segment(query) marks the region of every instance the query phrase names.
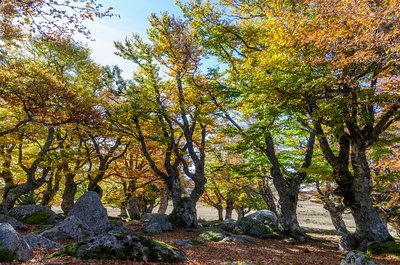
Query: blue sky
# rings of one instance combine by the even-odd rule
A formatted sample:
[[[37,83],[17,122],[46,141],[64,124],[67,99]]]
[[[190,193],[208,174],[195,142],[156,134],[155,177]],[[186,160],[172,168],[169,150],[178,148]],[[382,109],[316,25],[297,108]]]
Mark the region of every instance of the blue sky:
[[[174,0],[101,0],[98,2],[103,4],[105,8],[113,7],[113,12],[120,15],[120,18],[116,17],[108,18],[96,19],[85,24],[92,33],[91,36],[95,41],[86,40],[83,36],[78,36],[77,39],[88,44],[92,49],[92,56],[95,61],[103,65],[118,65],[123,69],[125,78],[130,77],[134,68],[133,64],[114,55],[114,50],[113,41],[117,40],[121,41],[133,33],[137,33],[146,38],[146,30],[149,25],[147,17],[152,13],[160,14],[163,10],[176,14],[181,14],[180,8],[175,5]]]

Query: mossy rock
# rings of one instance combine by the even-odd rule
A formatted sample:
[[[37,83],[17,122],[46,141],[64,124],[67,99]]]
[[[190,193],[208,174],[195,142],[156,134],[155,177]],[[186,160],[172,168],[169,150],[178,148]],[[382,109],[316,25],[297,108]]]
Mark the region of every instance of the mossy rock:
[[[367,253],[368,255],[385,254],[392,254],[398,256],[400,256],[400,242],[394,242],[388,241],[390,242],[379,243],[375,242],[368,246]]]
[[[218,242],[225,238],[225,234],[214,230],[209,230],[204,232],[199,235],[202,239],[215,242]]]
[[[121,235],[117,236],[109,234],[104,234],[93,238],[85,242],[70,245],[46,257],[49,259],[59,257],[70,256],[85,260],[95,259],[122,260],[137,261],[160,262],[166,262],[170,263],[175,262],[182,262],[185,258],[184,253],[172,246],[160,241],[155,241],[146,237],[130,235]]]
[[[13,251],[0,247],[0,262],[9,262],[16,261],[18,259],[17,254]]]
[[[23,222],[27,224],[42,224],[46,222],[52,215],[52,212],[43,210],[39,211],[38,211],[24,218]]]

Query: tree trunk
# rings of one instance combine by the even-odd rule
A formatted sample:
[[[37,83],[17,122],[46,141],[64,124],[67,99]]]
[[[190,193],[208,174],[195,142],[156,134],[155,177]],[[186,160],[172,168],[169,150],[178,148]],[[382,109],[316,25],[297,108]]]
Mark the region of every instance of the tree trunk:
[[[129,194],[127,202],[127,210],[129,218],[133,220],[138,220],[141,218],[141,214],[137,200],[136,196],[133,194]]]
[[[128,182],[128,184],[126,194],[126,208],[129,218],[133,220],[139,220],[141,217],[141,213],[139,208],[138,201],[135,195],[136,187],[136,181],[132,180]]]
[[[21,196],[33,191],[37,188],[36,185],[34,185],[32,181],[26,181],[28,182],[18,185],[17,185],[9,189],[4,195],[3,201],[2,202],[0,206],[3,210],[7,212],[12,208],[13,208],[16,202]]]
[[[178,202],[178,203],[174,205],[174,208],[170,216],[172,222],[175,226],[183,228],[196,228],[197,226],[197,220],[196,201],[188,197],[182,197]]]
[[[217,209],[218,213],[218,219],[219,221],[223,221],[224,220],[223,215],[223,209],[222,205],[217,205],[219,206],[215,207]]]
[[[62,198],[61,208],[65,214],[68,214],[74,205],[74,200],[77,190],[77,185],[74,179],[76,174],[68,173],[65,175],[65,186]]]
[[[168,200],[169,192],[168,188],[164,186],[161,190],[160,203],[159,207],[158,212],[159,213],[165,214],[167,210],[168,206]]]
[[[60,166],[59,168],[57,168],[55,173],[54,174],[54,186],[53,183],[53,176],[50,177],[48,181],[46,181],[46,189],[43,193],[43,197],[41,203],[41,205],[48,206],[46,205],[50,205],[51,202],[59,190],[60,186],[61,174],[60,175],[61,170]]]
[[[226,200],[226,206],[225,219],[232,219],[232,216],[234,208],[234,204],[233,200]]]
[[[384,242],[393,239],[388,232],[387,225],[382,221],[377,212],[373,207],[372,199],[370,194],[371,192],[371,179],[370,170],[366,154],[366,150],[355,143],[352,143],[351,154],[351,161],[354,174],[354,179],[351,191],[352,203],[348,204],[354,218],[356,225],[356,230],[355,235],[362,248],[369,241]]]
[[[324,208],[329,212],[332,222],[332,223],[335,228],[335,230],[336,234],[341,235],[345,235],[350,233],[347,228],[346,225],[343,220],[343,212],[346,206],[342,205],[338,205],[331,201],[326,202],[325,200],[324,202]]]
[[[299,188],[296,184],[295,187],[281,189],[276,185],[279,196],[278,202],[279,201],[277,210],[280,227],[284,235],[288,235],[294,237],[298,239],[300,237],[304,237],[304,233],[302,231],[298,221],[297,214],[297,206],[298,200]]]

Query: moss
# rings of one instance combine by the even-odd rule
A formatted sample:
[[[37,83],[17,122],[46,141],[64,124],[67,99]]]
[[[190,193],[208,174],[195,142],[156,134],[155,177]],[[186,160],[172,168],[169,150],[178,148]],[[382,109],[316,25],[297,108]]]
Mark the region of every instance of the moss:
[[[224,236],[224,234],[214,231],[210,230],[205,232],[204,231],[201,235],[200,233],[200,237],[206,240],[212,241],[214,242],[218,242],[222,240]]]
[[[11,262],[17,260],[17,254],[13,251],[0,247],[0,262]]]
[[[367,252],[368,255],[383,254],[383,253],[392,254],[399,256],[400,254],[400,243],[398,242],[390,242],[380,243],[374,242],[368,247]]]
[[[55,258],[56,257],[60,257],[71,256],[75,257],[80,246],[81,248],[82,244],[83,243],[75,243],[77,244],[72,244],[65,247],[56,252],[53,253],[47,256],[47,259]]]
[[[192,239],[191,241],[192,245],[202,245],[206,243],[202,240],[196,239]]]
[[[51,217],[52,213],[48,211],[42,210],[40,211],[38,211],[30,215],[23,220],[24,223],[29,224],[41,224],[45,222]]]

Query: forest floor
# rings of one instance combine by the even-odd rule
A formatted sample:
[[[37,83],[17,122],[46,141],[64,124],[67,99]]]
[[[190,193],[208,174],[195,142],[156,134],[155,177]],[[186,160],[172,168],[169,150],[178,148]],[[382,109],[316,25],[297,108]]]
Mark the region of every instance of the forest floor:
[[[256,244],[238,244],[227,242],[208,242],[202,245],[195,245],[190,249],[181,249],[186,253],[188,260],[184,264],[198,265],[231,264],[243,265],[246,264],[264,264],[319,265],[338,265],[343,257],[343,253],[338,250],[337,244],[339,240],[338,236],[332,234],[333,228],[327,211],[323,209],[322,205],[308,200],[300,201],[298,211],[300,223],[304,227],[311,239],[305,243],[293,243],[286,239],[282,240],[276,239],[256,239]],[[127,262],[113,260],[87,261],[83,261],[68,257],[46,260],[45,258],[52,250],[42,249],[36,252],[35,258],[26,264],[73,264],[91,264],[95,265],[122,264],[153,264],[151,263]],[[141,225],[133,223],[127,226],[131,231],[148,236],[156,240],[163,241],[174,246],[177,239],[196,239],[199,233],[177,230],[159,235],[152,235],[144,234],[140,231]],[[378,255],[372,257],[375,262],[379,265],[400,265],[400,256]],[[199,218],[207,220],[213,220],[217,219],[217,212],[212,208],[199,204],[198,211]],[[350,230],[354,230],[354,223],[350,215],[346,214],[344,218]],[[108,208],[109,216],[115,216],[119,214],[119,210],[114,208]]]

